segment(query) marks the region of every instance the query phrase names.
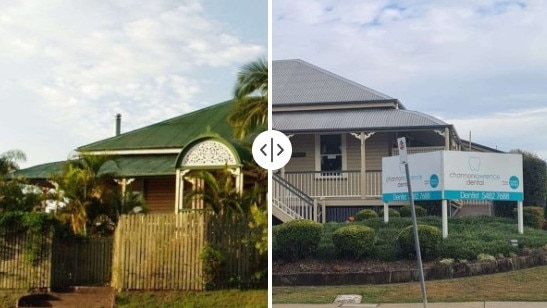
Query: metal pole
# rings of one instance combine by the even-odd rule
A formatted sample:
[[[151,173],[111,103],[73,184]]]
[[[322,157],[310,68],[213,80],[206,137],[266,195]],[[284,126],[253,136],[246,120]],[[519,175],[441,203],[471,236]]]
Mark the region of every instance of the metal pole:
[[[409,168],[408,163],[405,163],[405,168],[407,183],[408,190],[410,202],[414,233],[416,253],[419,272],[420,284],[424,308],[427,308],[427,297],[424,278],[422,261],[419,241],[417,221],[416,217],[414,200],[413,195],[410,178]]]

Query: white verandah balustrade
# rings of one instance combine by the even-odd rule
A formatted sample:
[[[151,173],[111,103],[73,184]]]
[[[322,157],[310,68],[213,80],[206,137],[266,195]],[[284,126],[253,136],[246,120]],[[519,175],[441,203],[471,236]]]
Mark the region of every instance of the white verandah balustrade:
[[[312,171],[308,172],[286,172],[284,177],[290,183],[298,188],[312,198],[331,197],[362,197],[361,188],[360,171],[349,170],[351,171],[342,171],[334,173],[316,172]],[[381,180],[381,171],[368,171],[366,174],[366,191],[365,195],[368,197],[380,197],[382,192]]]

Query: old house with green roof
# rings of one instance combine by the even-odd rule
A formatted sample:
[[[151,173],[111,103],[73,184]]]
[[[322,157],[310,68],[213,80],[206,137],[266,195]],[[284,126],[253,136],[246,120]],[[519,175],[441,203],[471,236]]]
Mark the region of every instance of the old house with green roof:
[[[252,157],[249,151],[232,136],[232,128],[226,120],[232,109],[232,101],[227,101],[132,131],[118,134],[109,138],[78,147],[75,151],[79,154],[108,156],[109,160],[100,168],[99,175],[109,175],[124,190],[129,189],[142,194],[151,213],[178,212],[184,209],[203,209],[204,203],[196,200],[185,205],[184,196],[190,190],[203,188],[203,180],[189,178],[185,176],[192,170],[223,170],[228,168],[237,188],[243,190],[245,183],[243,164]],[[64,162],[55,162],[20,170],[19,174],[35,181],[48,179],[52,173],[60,171]],[[119,122],[116,130],[119,132]]]

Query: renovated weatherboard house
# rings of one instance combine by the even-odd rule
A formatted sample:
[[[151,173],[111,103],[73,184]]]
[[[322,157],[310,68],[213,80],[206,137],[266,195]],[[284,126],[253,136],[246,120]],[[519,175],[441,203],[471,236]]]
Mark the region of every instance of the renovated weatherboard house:
[[[454,126],[425,113],[407,109],[399,100],[301,60],[273,60],[272,103],[272,127],[290,136],[293,152],[290,162],[273,174],[273,214],[276,223],[298,218],[305,218],[323,222],[332,221],[344,221],[364,207],[382,207],[382,158],[398,155],[397,138],[406,137],[409,154],[444,150],[455,151],[501,152],[491,148],[460,139]],[[451,215],[465,215],[467,202],[452,201]],[[488,214],[491,209],[490,202],[481,201],[472,208],[476,211],[482,209],[482,214]],[[404,204],[393,203],[389,206],[400,206]]]
[[[203,188],[203,180],[186,177],[191,170],[205,170],[222,172],[227,168],[234,179],[235,186],[241,191],[248,185],[252,185],[255,180],[251,177],[244,177],[243,164],[252,158],[250,151],[241,145],[232,135],[232,128],[226,120],[233,107],[233,101],[227,101],[138,129],[124,133],[120,132],[121,122],[120,115],[116,119],[116,132],[115,136],[76,148],[76,152],[91,155],[104,155],[110,158],[100,169],[99,174],[107,174],[123,189],[142,194],[150,213],[175,213],[187,209],[204,209],[203,201],[195,197],[192,202],[184,202],[184,195],[192,190]],[[19,174],[35,181],[49,179],[52,173],[61,171],[64,162],[56,162],[20,170]]]

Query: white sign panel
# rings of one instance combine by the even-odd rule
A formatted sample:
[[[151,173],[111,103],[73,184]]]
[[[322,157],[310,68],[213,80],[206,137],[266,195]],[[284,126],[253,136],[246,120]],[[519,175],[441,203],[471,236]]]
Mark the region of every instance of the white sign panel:
[[[523,201],[523,191],[522,158],[521,154],[508,154],[450,151],[433,152],[408,155],[408,163],[413,191],[415,200],[486,200]],[[409,200],[404,165],[399,165],[399,156],[382,158],[383,202],[404,201]]]
[[[418,154],[408,155],[408,164],[414,200],[440,200],[442,196],[441,191],[442,186],[441,179],[441,152],[431,152]],[[399,156],[385,157],[382,160],[383,202],[402,201],[409,201],[408,191],[405,172],[405,165],[399,163]]]
[[[443,151],[443,158],[444,181],[445,185],[444,189],[445,199],[475,200],[523,201],[523,193],[522,154],[509,154],[466,152],[459,152]]]

